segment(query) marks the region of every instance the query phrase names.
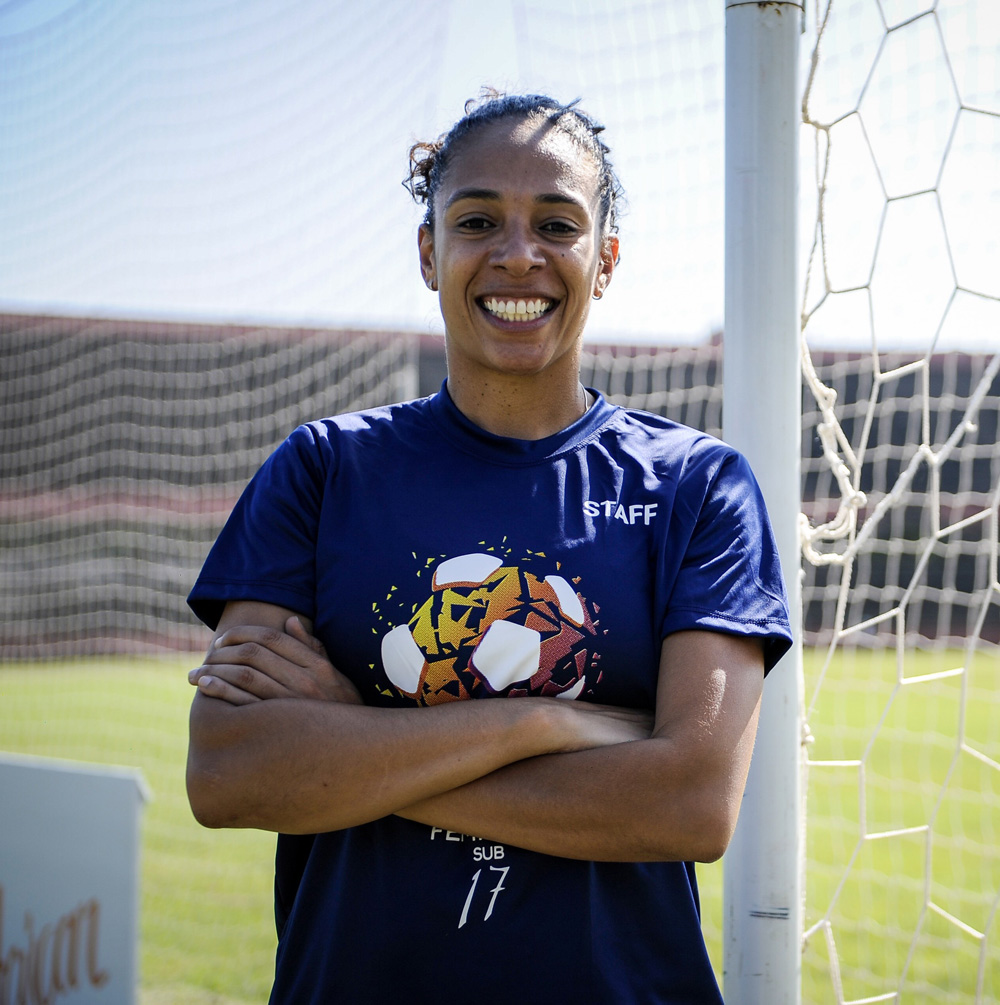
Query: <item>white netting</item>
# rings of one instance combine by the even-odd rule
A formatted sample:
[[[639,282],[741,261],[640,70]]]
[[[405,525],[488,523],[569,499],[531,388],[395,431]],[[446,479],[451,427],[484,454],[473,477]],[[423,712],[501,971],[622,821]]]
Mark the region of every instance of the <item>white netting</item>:
[[[816,36],[804,98],[803,153],[814,174],[804,186],[812,204],[803,314],[803,370],[808,394],[802,538],[806,564],[806,626],[826,644],[807,665],[809,795],[805,987],[820,990],[816,1001],[986,1002],[1000,997],[1000,850],[1000,745],[998,529],[1000,489],[1000,271],[996,266],[1000,199],[995,180],[1000,147],[1000,23],[996,6],[985,3],[835,2],[812,5]],[[822,347],[846,341],[868,348],[852,358],[822,352]],[[979,355],[960,351],[971,343],[990,348]]]
[[[639,348],[623,346],[587,347],[582,355],[581,377],[584,384],[599,390],[614,403],[657,413],[716,436],[721,436],[722,424],[721,346],[718,340],[699,346],[671,348]]]
[[[201,648],[205,639],[183,601],[202,561],[239,493],[264,458],[298,423],[322,415],[410,397],[416,392],[413,339],[348,332],[106,322],[0,316],[0,607],[5,611],[0,636],[0,660],[109,652]]]
[[[576,100],[603,122],[632,207],[623,224],[624,267],[591,322],[592,335],[651,341],[702,338],[720,325],[722,312],[723,134],[722,4],[698,1],[498,0],[494,3],[326,0],[211,2],[196,0],[17,1],[0,4],[0,296],[7,309],[120,317],[174,317],[334,327],[440,330],[440,315],[419,278],[414,233],[420,214],[401,190],[408,145],[447,129],[484,83]]]

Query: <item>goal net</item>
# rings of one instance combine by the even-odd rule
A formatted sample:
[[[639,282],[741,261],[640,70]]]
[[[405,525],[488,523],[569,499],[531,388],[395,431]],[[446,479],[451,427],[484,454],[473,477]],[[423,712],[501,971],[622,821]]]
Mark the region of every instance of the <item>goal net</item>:
[[[823,2],[809,4],[813,40],[803,101],[803,190],[806,266],[803,306],[804,476],[801,534],[805,564],[805,628],[816,647],[806,657],[807,860],[804,986],[829,1002],[987,1002],[1000,998],[1000,585],[998,581],[998,513],[1000,509],[1000,272],[997,268],[1000,198],[995,181],[1000,141],[997,10],[987,3]],[[858,347],[853,355],[828,349],[847,341]]]
[[[354,332],[0,315],[0,455],[0,603],[5,613],[0,634],[0,661],[123,653],[200,651],[206,633],[185,605],[185,595],[241,490],[268,454],[300,421],[413,397],[418,393],[419,340],[413,336]],[[585,354],[584,380],[617,401],[659,412],[718,435],[721,428],[720,354],[718,344],[676,348],[590,347]]]
[[[195,651],[204,648],[205,633],[186,606],[185,597],[208,550],[247,481],[277,444],[299,423],[323,415],[403,399],[415,395],[415,343],[405,337],[353,332],[40,318],[0,315],[0,455],[0,607],[5,611],[0,636],[0,660],[78,656],[115,652]]]

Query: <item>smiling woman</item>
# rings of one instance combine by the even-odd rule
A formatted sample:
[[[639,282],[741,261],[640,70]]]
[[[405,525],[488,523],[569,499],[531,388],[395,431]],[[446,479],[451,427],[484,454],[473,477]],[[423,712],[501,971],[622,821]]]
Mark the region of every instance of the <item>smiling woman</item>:
[[[538,440],[568,426],[585,412],[590,400],[579,381],[580,349],[592,299],[600,299],[619,259],[615,209],[620,190],[596,125],[579,111],[540,96],[493,97],[469,112],[458,127],[435,144],[417,144],[411,149],[410,189],[428,207],[418,235],[421,271],[428,286],[438,292],[445,325],[450,394],[462,412],[493,433]]]
[[[188,601],[217,634],[203,665],[195,669],[187,787],[195,816],[206,825],[277,830],[276,905],[279,944],[272,1002],[566,1001],[600,1003],[721,1002],[701,931],[694,862],[718,859],[732,834],[750,760],[764,675],[791,643],[782,579],[761,495],[743,457],[718,440],[648,413],[616,407],[579,381],[580,346],[592,301],[601,296],[617,264],[616,203],[620,193],[597,125],[577,109],[543,97],[490,95],[440,140],[411,150],[410,189],[427,207],[418,235],[419,269],[441,302],[449,376],[438,394],[425,399],[318,420],[296,430],[255,475],[214,547]]]

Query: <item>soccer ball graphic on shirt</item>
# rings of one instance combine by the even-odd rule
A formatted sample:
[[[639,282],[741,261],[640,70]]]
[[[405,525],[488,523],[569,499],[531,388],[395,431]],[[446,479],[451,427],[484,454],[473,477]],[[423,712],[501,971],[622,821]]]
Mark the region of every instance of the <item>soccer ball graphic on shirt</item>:
[[[443,560],[434,570],[430,596],[418,607],[407,623],[395,626],[381,637],[382,666],[388,679],[399,692],[423,705],[473,697],[478,693],[513,696],[530,694],[573,699],[584,693],[587,672],[597,658],[592,646],[597,630],[594,618],[598,610],[578,594],[569,580],[559,574],[540,577],[492,554],[474,553]]]

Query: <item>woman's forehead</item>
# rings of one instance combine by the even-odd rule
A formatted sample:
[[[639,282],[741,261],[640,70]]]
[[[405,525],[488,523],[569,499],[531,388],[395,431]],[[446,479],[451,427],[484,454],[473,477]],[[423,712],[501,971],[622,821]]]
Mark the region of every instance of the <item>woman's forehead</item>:
[[[526,119],[510,118],[485,125],[464,137],[452,156],[443,178],[440,195],[447,201],[448,191],[469,186],[500,190],[555,186],[554,190],[572,190],[588,204],[597,200],[599,169],[595,158],[567,133],[544,117],[534,116]]]

